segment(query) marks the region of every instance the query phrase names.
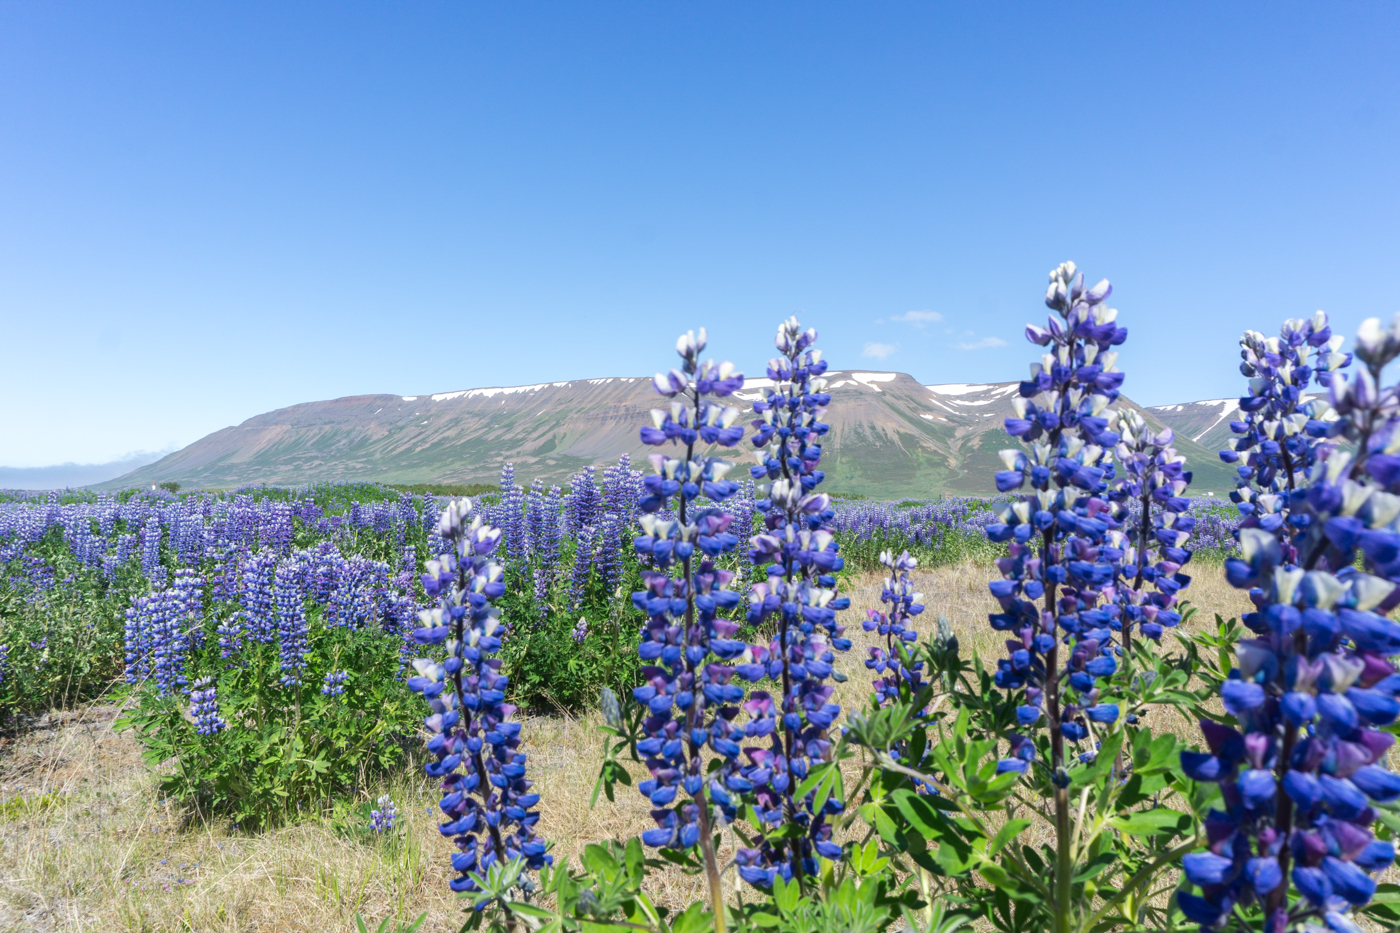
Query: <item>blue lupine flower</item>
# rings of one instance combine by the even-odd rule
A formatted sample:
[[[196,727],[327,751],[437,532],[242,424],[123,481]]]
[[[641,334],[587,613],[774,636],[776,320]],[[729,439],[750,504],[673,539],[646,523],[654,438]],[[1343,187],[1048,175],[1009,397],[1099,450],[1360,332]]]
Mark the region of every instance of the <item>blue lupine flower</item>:
[[[744,730],[733,723],[745,691],[730,681],[754,660],[751,647],[735,639],[739,625],[719,615],[740,605],[741,595],[729,589],[734,573],[715,567],[714,558],[735,549],[739,539],[729,530],[733,517],[719,507],[699,507],[701,497],[717,503],[729,498],[738,487],[725,479],[730,463],[699,452],[712,443],[731,448],[742,436],[731,431],[739,412],[721,402],[744,384],[731,365],[700,361],[707,342],[704,329],[681,336],[676,345],[682,367],[655,377],[654,388],[672,401],[667,409],[652,411],[652,425],[641,429],[642,442],[655,446],[681,445],[684,460],[659,451],[648,457],[654,472],[642,480],[640,534],[633,541],[634,550],[656,568],[642,571],[643,590],[632,594],[633,603],[647,615],[640,647],[642,685],[634,689],[634,698],[651,712],[642,724],[647,736],[637,745],[652,776],[637,786],[651,800],[656,828],[641,835],[645,845],[685,850],[710,837],[710,802],[706,800],[703,747],[707,744],[723,758],[722,775],[711,781],[709,797],[732,818],[735,812],[722,781],[735,770]],[[628,495],[617,476],[605,491],[609,508]],[[701,846],[711,876],[719,877],[711,846]],[[674,519],[657,514],[675,502]]]
[[[321,690],[322,694],[326,696],[339,696],[344,694],[344,684],[348,677],[348,672],[344,671],[331,671],[326,674],[323,679],[323,686]]]
[[[1190,878],[1203,893],[1177,895],[1184,912],[1207,929],[1238,904],[1263,903],[1267,933],[1283,933],[1299,920],[1325,915],[1330,930],[1356,929],[1345,912],[1368,902],[1375,890],[1374,874],[1394,862],[1394,847],[1374,840],[1375,805],[1400,799],[1400,778],[1383,767],[1394,736],[1380,729],[1400,715],[1400,677],[1391,658],[1400,653],[1400,625],[1382,615],[1400,603],[1400,497],[1388,464],[1396,422],[1388,396],[1376,390],[1381,370],[1400,350],[1400,317],[1387,334],[1373,321],[1363,325],[1355,353],[1367,368],[1349,380],[1341,370],[1349,361],[1320,312],[1312,321],[1287,321],[1278,339],[1248,333],[1242,342],[1251,395],[1240,402],[1247,419],[1233,427],[1243,438],[1221,456],[1231,463],[1248,450],[1236,499],[1243,517],[1238,533],[1241,556],[1226,562],[1227,580],[1248,590],[1257,610],[1241,617],[1256,636],[1239,642],[1236,668],[1222,687],[1222,701],[1239,728],[1202,721],[1209,753],[1183,752],[1182,767],[1192,779],[1220,783],[1225,810],[1210,814],[1211,852],[1234,866],[1219,880]],[[1312,378],[1330,389],[1327,400],[1302,396]],[[1356,456],[1337,446],[1339,438],[1356,446]],[[1302,897],[1290,905],[1287,880]]]
[[[750,783],[758,817],[771,829],[790,823],[802,832],[782,845],[765,841],[760,848],[742,848],[735,854],[741,877],[756,885],[770,885],[774,878],[818,874],[818,858],[840,859],[842,848],[832,841],[831,817],[844,811],[844,802],[832,794],[818,810],[813,793],[799,799],[794,792],[813,767],[828,762],[832,748],[829,732],[841,708],[833,701],[834,687],[824,682],[831,676],[835,650],[846,651],[852,646],[835,614],[849,606],[849,599],[838,595],[834,574],[845,566],[829,526],[834,515],[829,495],[815,491],[825,477],[820,467],[823,439],[830,427],[821,420],[830,401],[822,352],[814,348],[816,329],[803,330],[795,317],[781,323],[774,343],[782,355],[769,361],[762,400],[755,401],[752,442],[760,463],[749,470],[762,497],[755,505],[764,518],[762,531],[751,538],[750,559],[767,580],[751,587],[747,619],[757,626],[776,614],[778,631],[766,651],[753,650],[753,659],[735,668],[746,679],[767,674],[780,687],[776,709],[767,694],[753,694],[749,737],[770,736],[770,748],[744,748],[750,763],[727,777]],[[913,593],[899,595],[901,613],[912,614]]]
[[[595,543],[595,530],[592,524],[578,527],[575,539],[575,549],[568,596],[568,606],[571,612],[577,610],[582,603],[594,563]]]
[[[399,815],[395,805],[390,796],[386,794],[379,797],[376,802],[377,806],[371,812],[371,819],[370,830],[377,834],[382,834],[391,830]]]
[[[242,602],[244,615],[245,631],[253,640],[263,643],[273,643],[277,631],[277,621],[275,599],[275,585],[278,562],[278,556],[273,551],[260,551],[248,559],[244,566]]]
[[[305,612],[303,583],[304,565],[294,557],[277,564],[274,580],[274,602],[276,607],[277,629],[282,676],[281,681],[284,686],[295,686],[299,684],[301,671],[305,668],[305,656],[309,650],[309,631]]]
[[[525,531],[527,556],[534,585],[534,599],[542,621],[549,610],[549,593],[562,550],[562,535],[560,490],[557,486],[545,487],[541,479],[537,478],[532,482],[526,497],[526,516]]]
[[[162,538],[162,529],[159,519],[155,513],[149,513],[141,530],[141,565],[143,574],[149,579],[154,587],[159,588],[165,586],[166,572],[160,560],[160,549]]]
[[[917,562],[906,550],[896,558],[891,551],[882,551],[878,560],[890,570],[881,592],[881,602],[891,606],[888,614],[875,609],[867,610],[868,618],[861,626],[865,631],[878,633],[886,638],[885,647],[869,647],[870,657],[864,665],[879,676],[873,683],[875,696],[882,706],[898,698],[900,682],[906,683],[914,694],[922,687],[922,661],[917,661],[908,668],[901,664],[896,644],[917,642],[918,633],[912,626],[912,619],[923,611],[922,594],[915,591],[908,573],[917,567]]]
[[[1122,475],[1114,487],[1115,518],[1124,525],[1126,546],[1120,571],[1123,578],[1115,593],[1119,611],[1118,624],[1125,648],[1130,646],[1134,628],[1155,641],[1160,639],[1163,629],[1176,626],[1181,619],[1175,608],[1181,590],[1190,584],[1189,577],[1179,571],[1192,558],[1185,546],[1195,528],[1196,519],[1188,514],[1192,502],[1184,495],[1193,475],[1185,469],[1185,459],[1173,448],[1174,432],[1169,428],[1154,434],[1139,411],[1120,411],[1116,425],[1121,437],[1115,451]]]
[[[535,835],[539,797],[526,777],[526,754],[520,751],[520,724],[508,721],[516,707],[504,702],[509,679],[500,674],[501,660],[492,656],[500,647],[504,628],[494,601],[505,594],[504,569],[492,559],[502,533],[473,515],[470,499],[449,501],[437,529],[449,549],[427,563],[422,586],[437,605],[420,613],[421,626],[413,635],[420,645],[441,645],[447,654],[445,660],[416,659],[408,687],[424,696],[433,712],[424,721],[432,736],[426,746],[437,760],[426,766],[428,775],[442,779],[443,797],[439,805],[446,818],[439,831],[455,839],[459,852],[451,860],[457,875],[449,885],[458,892],[479,890],[476,879],[500,862],[521,858],[535,871],[552,862],[545,843]]]
[[[525,495],[520,486],[515,483],[513,463],[508,463],[503,467],[500,481],[501,497],[498,513],[501,517],[500,527],[505,544],[505,555],[513,565],[518,565],[527,558],[527,545],[525,515]],[[435,511],[433,525],[436,534],[437,515]]]
[[[184,691],[188,684],[185,667],[190,650],[197,645],[198,633],[202,633],[202,599],[200,595],[202,579],[183,569],[177,572],[176,585],[156,591],[149,596],[136,598],[127,610],[124,630],[125,646],[125,680],[133,685],[147,678],[153,679],[161,696]]]
[[[1090,289],[1072,262],[1051,271],[1046,303],[1054,312],[1045,328],[1027,326],[1028,340],[1049,349],[1019,388],[1014,417],[1006,419],[1006,431],[1029,445],[1029,450],[1002,450],[998,488],[1005,492],[1030,488],[996,509],[999,520],[985,528],[990,540],[1008,543],[1008,555],[996,561],[1003,578],[989,585],[1002,610],[989,616],[994,629],[1008,633],[1008,656],[999,662],[994,682],[1002,689],[1025,692],[1018,720],[1024,729],[1041,721],[1036,712],[1043,709],[1051,738],[1051,777],[1058,787],[1067,786],[1063,741],[1079,742],[1093,735],[1089,723],[1108,724],[1119,719],[1116,705],[1099,705],[1097,679],[1111,676],[1118,665],[1108,650],[1115,631],[1121,628],[1121,607],[1113,601],[1112,584],[1121,572],[1125,541],[1112,499],[1121,498],[1120,487],[1109,486],[1116,476],[1111,457],[1122,436],[1111,429],[1120,419],[1112,408],[1123,379],[1113,348],[1126,340],[1127,330],[1116,325],[1117,312],[1104,304],[1112,289],[1107,279]],[[1012,735],[1012,753],[1000,770],[1024,771],[1035,752],[1026,735]],[[1129,454],[1136,443],[1136,432],[1128,443]],[[1035,604],[1044,599],[1044,612]]]
[[[198,734],[207,736],[214,735],[227,727],[227,723],[218,716],[217,695],[212,679],[206,677],[196,681],[191,696],[191,715],[194,720]]]
[[[1351,354],[1339,352],[1344,338],[1332,334],[1326,313],[1319,311],[1310,320],[1286,320],[1278,337],[1267,338],[1255,331],[1247,331],[1240,339],[1243,374],[1249,378],[1248,395],[1240,399],[1241,419],[1230,423],[1231,431],[1240,436],[1219,454],[1225,463],[1237,464],[1237,490],[1230,495],[1243,516],[1256,518],[1259,527],[1271,532],[1283,525],[1288,508],[1284,498],[1303,483],[1306,475],[1326,452],[1331,450],[1337,415],[1326,397],[1305,395],[1311,382],[1328,388],[1339,371],[1351,363]],[[1298,514],[1282,539],[1286,559],[1292,559],[1291,540],[1306,516]]]

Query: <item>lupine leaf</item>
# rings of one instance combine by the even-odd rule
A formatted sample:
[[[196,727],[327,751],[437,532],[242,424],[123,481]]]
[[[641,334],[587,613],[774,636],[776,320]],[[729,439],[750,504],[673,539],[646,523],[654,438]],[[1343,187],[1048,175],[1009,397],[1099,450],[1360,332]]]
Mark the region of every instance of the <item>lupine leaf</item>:
[[[1115,817],[1109,821],[1112,826],[1129,835],[1143,837],[1166,834],[1172,835],[1189,830],[1191,818],[1188,814],[1168,808],[1159,808]]]
[[[1012,819],[1007,822],[998,832],[988,845],[987,852],[989,856],[996,854],[1009,842],[1017,836],[1025,829],[1031,825],[1030,821],[1025,819]]]

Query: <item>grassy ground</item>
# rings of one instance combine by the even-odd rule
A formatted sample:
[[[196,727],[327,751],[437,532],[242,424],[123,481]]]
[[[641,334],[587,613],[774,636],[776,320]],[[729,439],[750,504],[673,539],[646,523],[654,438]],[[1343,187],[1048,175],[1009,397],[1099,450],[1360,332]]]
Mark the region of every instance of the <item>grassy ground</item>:
[[[405,831],[398,841],[364,839],[346,831],[344,815],[329,814],[257,836],[184,820],[174,806],[158,798],[151,771],[142,764],[135,740],[111,731],[116,707],[98,704],[75,712],[50,715],[33,731],[0,748],[0,931],[347,931],[357,910],[369,919],[430,913],[424,931],[455,930],[461,923],[460,907],[447,890],[449,843],[436,831],[434,788],[417,774],[375,791],[392,793],[404,817]],[[593,718],[540,717],[525,724],[532,775],[543,798],[540,832],[555,843],[555,856],[572,858],[590,841],[630,836],[652,826],[644,798],[624,788],[617,802],[588,807],[602,742]],[[989,569],[969,564],[916,574],[930,624],[941,614],[950,617],[965,652],[974,648],[990,659],[1003,649],[984,621],[993,604],[986,591]],[[854,603],[846,618],[857,645],[839,664],[851,679],[840,687],[843,708],[863,706],[868,673],[862,665],[868,640],[858,626],[867,608],[879,606],[879,579],[872,576],[850,593]],[[1217,569],[1201,566],[1190,594],[1204,614],[1236,615],[1249,605],[1242,594],[1227,587]],[[658,877],[653,896],[663,904],[682,905],[701,895],[699,881],[676,872]],[[1187,725],[1161,723],[1194,741]]]

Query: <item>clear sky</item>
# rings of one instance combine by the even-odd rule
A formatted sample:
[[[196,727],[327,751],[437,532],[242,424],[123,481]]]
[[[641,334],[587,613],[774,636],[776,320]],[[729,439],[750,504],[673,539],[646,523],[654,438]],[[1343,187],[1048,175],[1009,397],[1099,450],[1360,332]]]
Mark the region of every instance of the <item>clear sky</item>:
[[[927,383],[1020,379],[1033,355],[1020,330],[1042,317],[1046,271],[1065,258],[1115,282],[1114,302],[1128,328],[1126,394],[1149,405],[1239,394],[1237,334],[1326,308],[1349,334],[1363,317],[1400,312],[1400,3],[1035,3],[61,3],[0,4],[0,390],[0,466],[99,461],[184,443],[263,411],[313,399],[381,392],[408,394],[650,372],[668,365],[677,332],[706,324],[716,355],[759,370],[778,320],[794,312],[818,328],[835,367],[906,371]]]

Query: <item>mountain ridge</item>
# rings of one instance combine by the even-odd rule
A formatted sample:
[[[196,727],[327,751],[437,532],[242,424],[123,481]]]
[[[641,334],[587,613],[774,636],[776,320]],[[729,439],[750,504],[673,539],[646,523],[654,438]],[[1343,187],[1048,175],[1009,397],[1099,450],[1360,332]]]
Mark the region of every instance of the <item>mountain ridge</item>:
[[[504,463],[513,462],[518,477],[558,483],[589,465],[601,466],[628,452],[636,461],[654,450],[640,443],[637,430],[662,403],[647,377],[602,377],[522,386],[479,387],[419,396],[376,394],[302,403],[258,415],[209,435],[155,462],[98,486],[108,489],[173,480],[188,486],[224,489],[252,483],[295,485],[323,481],[370,481],[400,483],[495,482]],[[1001,468],[997,450],[1014,445],[1001,428],[1010,414],[1018,383],[924,385],[905,373],[841,369],[827,374],[831,400],[823,461],[832,491],[882,498],[925,498],[945,494],[985,495],[994,492],[992,473]],[[1201,405],[1215,405],[1217,415],[1224,400],[1145,408],[1122,396],[1119,406],[1138,409],[1155,429],[1170,426],[1197,477],[1192,490],[1222,492],[1233,487],[1232,474],[1211,449],[1184,433],[1206,424],[1198,435],[1210,444],[1218,430]],[[757,400],[767,379],[749,379],[735,395],[738,404]],[[743,460],[743,445],[725,456]]]

